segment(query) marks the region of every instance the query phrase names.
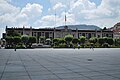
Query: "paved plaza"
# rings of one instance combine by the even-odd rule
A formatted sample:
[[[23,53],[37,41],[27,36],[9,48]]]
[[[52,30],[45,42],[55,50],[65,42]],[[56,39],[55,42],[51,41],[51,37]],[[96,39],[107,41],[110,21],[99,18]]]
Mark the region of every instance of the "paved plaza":
[[[100,48],[94,50],[94,51],[91,49],[57,49],[47,48],[49,49],[20,49],[16,51],[15,51],[12,49],[0,49],[0,80],[120,80],[120,49],[116,48],[117,49],[109,48],[104,48],[106,49]]]

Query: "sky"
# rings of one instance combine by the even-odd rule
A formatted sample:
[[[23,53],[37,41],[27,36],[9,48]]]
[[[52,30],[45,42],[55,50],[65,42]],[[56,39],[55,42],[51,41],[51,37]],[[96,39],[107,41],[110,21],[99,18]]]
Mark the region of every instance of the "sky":
[[[22,26],[28,27],[32,26],[34,28],[41,28],[48,27],[52,28],[57,26],[64,25],[65,23],[65,13],[66,15],[66,24],[68,25],[83,24],[94,25],[98,26],[102,28],[105,27],[109,28],[114,26],[114,24],[118,23],[120,20],[120,0],[0,0],[0,34],[6,31],[5,30],[6,25],[9,27],[24,27]],[[56,17],[55,15],[56,13]],[[1,38],[1,34],[0,36]]]

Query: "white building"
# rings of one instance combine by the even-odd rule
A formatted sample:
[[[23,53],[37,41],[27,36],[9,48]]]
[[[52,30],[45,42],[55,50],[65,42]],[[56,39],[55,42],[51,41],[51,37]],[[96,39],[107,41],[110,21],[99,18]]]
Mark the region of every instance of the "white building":
[[[115,23],[114,27],[110,28],[111,30],[112,32],[113,30],[113,38],[118,39],[120,38],[120,22],[116,24]]]

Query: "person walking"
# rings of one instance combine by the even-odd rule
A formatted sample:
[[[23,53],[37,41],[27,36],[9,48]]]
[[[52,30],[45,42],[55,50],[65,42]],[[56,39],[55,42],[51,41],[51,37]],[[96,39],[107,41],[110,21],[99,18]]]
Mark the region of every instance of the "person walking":
[[[78,49],[80,49],[80,44],[78,42]]]

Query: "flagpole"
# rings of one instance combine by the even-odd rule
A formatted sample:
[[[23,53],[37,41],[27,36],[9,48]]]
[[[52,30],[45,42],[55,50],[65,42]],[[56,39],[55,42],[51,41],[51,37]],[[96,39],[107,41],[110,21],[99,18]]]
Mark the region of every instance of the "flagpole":
[[[66,25],[67,18],[66,15],[66,9],[65,11],[65,27]]]
[[[56,26],[56,9],[55,11],[55,28]]]

